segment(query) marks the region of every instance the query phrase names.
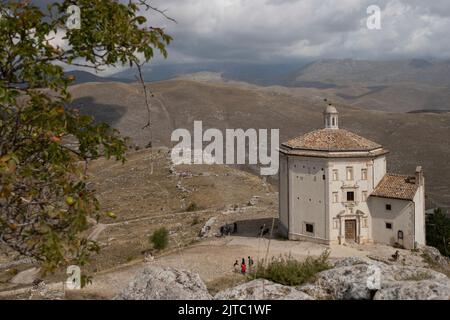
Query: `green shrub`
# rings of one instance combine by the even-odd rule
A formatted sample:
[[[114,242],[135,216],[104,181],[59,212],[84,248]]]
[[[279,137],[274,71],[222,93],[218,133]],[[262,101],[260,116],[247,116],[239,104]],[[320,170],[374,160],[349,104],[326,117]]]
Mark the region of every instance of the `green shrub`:
[[[168,246],[169,240],[169,233],[167,229],[163,227],[159,229],[158,229],[151,235],[150,240],[153,245],[154,248],[158,250],[162,250],[166,248]]]
[[[440,209],[436,209],[433,214],[427,216],[426,223],[426,241],[427,245],[432,246],[438,249],[442,255],[450,257],[450,218]]]
[[[10,276],[14,276],[18,274],[19,271],[17,269],[13,268],[11,269],[7,269],[6,271]]]
[[[195,216],[192,221],[191,224],[193,226],[197,225],[201,222],[200,221],[198,216]]]
[[[256,266],[250,272],[250,277],[254,279],[261,278],[266,279],[283,285],[294,286],[303,284],[312,280],[317,273],[331,268],[331,266],[328,262],[329,254],[328,250],[322,253],[318,258],[311,257],[307,257],[305,261],[301,261],[295,260],[291,255],[277,258],[272,258],[271,262],[265,263],[262,261],[258,262]]]
[[[189,212],[197,211],[199,209],[198,205],[195,202],[191,202],[189,206],[187,207],[186,211]]]

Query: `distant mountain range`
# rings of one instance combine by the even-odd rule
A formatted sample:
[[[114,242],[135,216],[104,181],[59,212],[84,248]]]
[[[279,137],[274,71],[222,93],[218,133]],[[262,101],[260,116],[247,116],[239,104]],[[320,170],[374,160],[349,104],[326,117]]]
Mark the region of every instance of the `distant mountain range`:
[[[147,81],[159,81],[172,79],[182,75],[184,75],[201,72],[208,72],[221,73],[225,80],[231,80],[242,81],[260,85],[277,85],[282,83],[288,74],[302,66],[306,65],[309,62],[291,62],[275,64],[241,63],[190,63],[174,64],[148,65],[143,68],[143,75]],[[114,78],[134,80],[138,70],[133,69],[128,69],[113,75]]]
[[[425,85],[434,86],[450,86],[450,61],[431,61],[419,59],[388,61],[369,61],[348,59],[342,60],[334,60],[333,59],[316,61],[307,65],[292,73],[286,80],[286,84],[293,86],[300,85],[305,82],[318,82],[333,86],[350,86],[354,85],[375,86],[381,86],[405,84]]]
[[[309,86],[326,89],[334,95],[337,100],[348,104],[370,109],[397,112],[420,112],[427,111],[440,112],[444,110],[450,110],[450,61],[432,61],[416,59],[392,61],[365,61],[349,59],[345,60],[319,60],[303,67],[289,75],[285,80],[285,85],[291,87]]]
[[[71,71],[67,71],[66,74],[69,75],[76,77],[73,83],[74,85],[83,83],[94,82],[131,82],[131,80],[127,79],[121,79],[117,77],[105,77],[99,76],[89,72],[77,70],[73,70]]]
[[[144,77],[149,82],[160,81],[177,78],[192,79],[205,79],[206,73],[215,74],[214,81],[236,81],[265,86],[281,86],[294,89],[302,90],[302,95],[309,90],[311,95],[327,98],[339,103],[343,103],[369,109],[396,112],[440,112],[450,110],[450,61],[440,61],[417,59],[386,61],[374,61],[345,59],[341,60],[331,59],[312,61],[293,61],[277,64],[238,63],[202,63],[149,65],[142,69]],[[88,82],[103,82],[108,81],[131,82],[136,81],[137,70],[127,69],[107,78],[103,78],[86,72],[74,71],[76,78],[76,84]]]

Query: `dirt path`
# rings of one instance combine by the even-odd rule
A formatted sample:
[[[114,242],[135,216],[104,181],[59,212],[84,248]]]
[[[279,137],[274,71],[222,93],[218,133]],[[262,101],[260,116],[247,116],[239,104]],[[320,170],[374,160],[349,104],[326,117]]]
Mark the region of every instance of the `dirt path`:
[[[233,267],[234,261],[251,256],[255,261],[264,257],[267,249],[268,240],[246,237],[232,237],[222,238],[212,238],[183,250],[157,258],[150,264],[186,269],[198,273],[204,282],[208,282],[233,275]],[[291,255],[297,259],[302,260],[309,256],[319,256],[325,249],[330,249],[330,260],[353,256],[363,257],[372,256],[387,259],[397,250],[391,247],[381,245],[347,246],[335,245],[327,246],[306,242],[272,240],[270,245],[269,258],[284,255]],[[93,284],[84,290],[88,294],[111,298],[130,282],[139,270],[146,264],[138,261],[127,265],[122,266],[113,270],[103,272],[94,276]],[[407,250],[400,250],[402,256],[407,258],[407,264],[422,265],[422,259]]]

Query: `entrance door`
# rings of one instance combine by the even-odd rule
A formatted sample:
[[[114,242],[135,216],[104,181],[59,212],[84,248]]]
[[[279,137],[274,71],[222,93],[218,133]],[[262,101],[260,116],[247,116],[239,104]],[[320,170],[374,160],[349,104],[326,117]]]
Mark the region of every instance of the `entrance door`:
[[[351,242],[356,242],[356,220],[345,220],[345,237],[346,241]]]

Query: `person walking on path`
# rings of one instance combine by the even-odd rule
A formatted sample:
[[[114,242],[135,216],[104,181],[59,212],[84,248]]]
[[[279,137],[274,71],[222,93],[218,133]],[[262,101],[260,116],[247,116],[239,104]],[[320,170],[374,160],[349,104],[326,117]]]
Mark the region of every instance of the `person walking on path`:
[[[238,260],[236,260],[233,267],[234,267],[234,271],[237,272],[239,272],[239,265]]]
[[[246,273],[247,269],[247,267],[245,263],[244,262],[241,266],[241,273],[244,274]]]
[[[244,274],[246,273],[247,269],[246,262],[245,264],[245,260],[243,257],[241,265],[241,273]]]
[[[253,259],[249,256],[248,257],[248,268],[251,269],[253,267],[254,263]]]

